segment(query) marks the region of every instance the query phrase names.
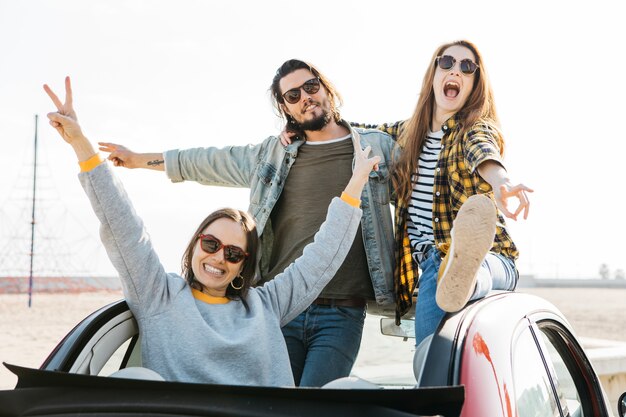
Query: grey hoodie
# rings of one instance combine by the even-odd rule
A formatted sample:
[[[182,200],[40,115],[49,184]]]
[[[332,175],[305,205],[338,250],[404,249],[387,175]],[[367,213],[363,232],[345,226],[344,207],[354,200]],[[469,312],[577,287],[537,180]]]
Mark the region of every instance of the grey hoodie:
[[[173,273],[166,273],[155,252],[142,221],[137,215],[122,185],[106,162],[88,172],[78,174],[81,183],[101,224],[100,235],[109,257],[120,276],[125,297],[139,325],[143,365],[161,374],[166,380],[192,382],[243,385],[294,386],[286,345],[280,328],[306,309],[331,279],[342,263],[351,246],[361,219],[362,212],[336,197],[331,203],[326,220],[315,237],[314,242],[308,245],[301,256],[282,273],[262,287],[250,289],[246,298],[247,308],[241,300],[233,300],[226,304],[208,304],[194,298],[190,287],[182,277]]]

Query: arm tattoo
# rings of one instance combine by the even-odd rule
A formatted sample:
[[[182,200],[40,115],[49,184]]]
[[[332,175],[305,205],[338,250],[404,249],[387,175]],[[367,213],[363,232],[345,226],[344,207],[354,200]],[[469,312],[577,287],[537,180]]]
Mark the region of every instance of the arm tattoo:
[[[158,166],[163,164],[164,162],[164,160],[154,160],[152,161],[148,161],[147,164],[149,166]]]

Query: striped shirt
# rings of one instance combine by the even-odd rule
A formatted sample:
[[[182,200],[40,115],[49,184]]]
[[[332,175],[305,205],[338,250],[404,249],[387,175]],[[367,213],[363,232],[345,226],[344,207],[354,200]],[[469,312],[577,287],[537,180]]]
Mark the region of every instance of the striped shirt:
[[[417,257],[418,262],[421,262],[424,251],[430,245],[434,245],[434,238],[432,220],[433,193],[435,170],[441,148],[441,140],[443,136],[443,130],[436,132],[429,132],[425,140],[418,162],[417,173],[412,177],[413,189],[408,208],[407,230],[410,240],[412,251]]]

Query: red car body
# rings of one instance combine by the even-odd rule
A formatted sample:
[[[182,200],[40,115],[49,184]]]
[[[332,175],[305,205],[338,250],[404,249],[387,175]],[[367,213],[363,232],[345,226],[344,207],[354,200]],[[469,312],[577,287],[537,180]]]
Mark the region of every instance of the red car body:
[[[557,308],[545,300],[532,295],[517,293],[500,293],[471,304],[463,310],[455,314],[446,316],[427,347],[421,346],[417,349],[428,349],[419,382],[419,386],[464,385],[466,392],[461,417],[586,416],[600,417],[613,415],[596,373],[574,334],[572,328]]]

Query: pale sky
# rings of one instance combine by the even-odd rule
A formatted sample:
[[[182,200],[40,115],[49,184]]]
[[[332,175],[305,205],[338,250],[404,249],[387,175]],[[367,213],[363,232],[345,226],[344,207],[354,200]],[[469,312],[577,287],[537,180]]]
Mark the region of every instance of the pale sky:
[[[612,271],[626,268],[622,236],[626,233],[622,189],[626,134],[621,127],[626,94],[623,14],[614,1],[530,1],[522,2],[456,1],[438,2],[398,1],[198,1],[110,0],[18,1],[0,0],[0,168],[0,270],[26,253],[30,230],[29,176],[31,172],[35,114],[39,114],[41,209],[35,262],[39,271],[77,262],[99,276],[114,273],[98,243],[98,224],[76,179],[78,170],[73,153],[48,124],[44,114],[55,109],[40,86],[46,82],[61,94],[65,75],[72,76],[76,109],[84,132],[92,139],[123,143],[133,150],[158,152],[174,148],[254,144],[280,131],[280,121],[273,111],[267,90],[278,65],[293,57],[315,63],[334,83],[344,98],[342,116],[347,120],[374,123],[407,119],[413,111],[423,75],[437,45],[463,37],[474,42],[480,49],[491,78],[507,144],[505,162],[512,180],[533,187],[529,220],[508,223],[522,255],[517,263],[521,273],[547,277],[595,277],[602,262]],[[163,173],[117,169],[151,236],[167,271],[179,271],[181,253],[198,223],[214,208],[226,206],[247,208],[248,191],[201,186],[193,183],[171,184]]]

